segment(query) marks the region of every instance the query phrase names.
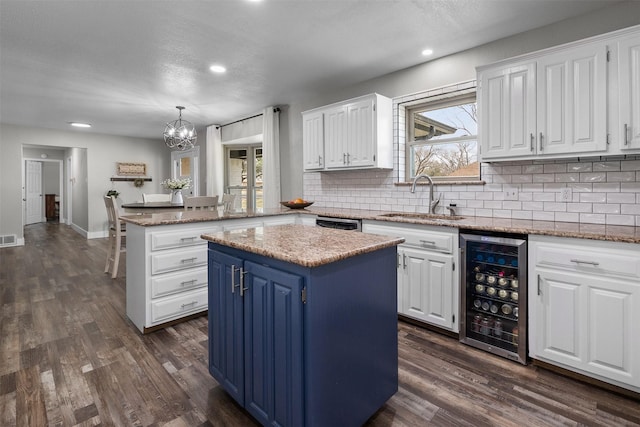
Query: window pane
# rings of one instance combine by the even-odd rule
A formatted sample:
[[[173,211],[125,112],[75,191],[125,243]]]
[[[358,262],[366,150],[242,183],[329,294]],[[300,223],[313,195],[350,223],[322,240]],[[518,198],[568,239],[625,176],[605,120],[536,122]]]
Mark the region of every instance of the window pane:
[[[477,119],[476,104],[473,96],[465,95],[455,99],[426,102],[409,110],[408,136],[407,143],[408,178],[412,179],[419,174],[424,174],[444,180],[467,179],[478,179],[480,170],[478,160],[477,129]]]
[[[426,174],[433,177],[447,177],[451,178],[470,177],[478,178],[479,174],[479,163],[477,157],[477,140],[469,140],[447,143],[412,145],[410,148],[410,155],[412,170],[412,176],[414,177],[420,174]]]
[[[414,139],[418,141],[423,140],[435,141],[457,137],[477,135],[477,123],[476,106],[475,102],[426,111],[418,111],[413,114],[414,129],[413,130]]]

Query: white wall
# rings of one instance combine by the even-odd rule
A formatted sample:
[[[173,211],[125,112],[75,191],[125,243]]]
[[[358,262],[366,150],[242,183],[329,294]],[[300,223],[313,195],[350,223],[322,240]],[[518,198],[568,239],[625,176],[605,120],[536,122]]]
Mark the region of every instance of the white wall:
[[[282,197],[286,199],[303,194],[302,149],[302,127],[301,112],[313,108],[361,95],[374,92],[393,98],[473,79],[476,75],[475,67],[526,53],[635,25],[640,24],[640,1],[626,1],[596,12],[523,33],[462,52],[370,80],[354,86],[324,90],[303,100],[290,104],[288,111],[288,127],[281,133],[289,144],[281,150],[282,162],[290,167],[282,169]]]
[[[86,165],[82,164],[83,155],[81,151],[71,150],[72,154],[82,160],[76,167],[86,170],[83,177],[76,177],[79,186],[77,196],[74,188],[73,203],[80,202],[78,208],[79,212],[74,212],[74,223],[90,237],[100,237],[106,234],[107,219],[102,197],[112,186],[121,192],[120,199],[124,202],[132,202],[141,199],[142,192],[164,192],[159,183],[170,175],[170,152],[161,140],[134,138],[96,134],[84,131],[68,132],[0,124],[0,235],[9,234],[16,234],[20,240],[23,236],[22,223],[22,200],[21,183],[23,145],[53,146],[86,149]],[[154,180],[140,189],[134,187],[132,182],[117,182],[112,185],[110,178],[115,175],[117,162],[143,162],[147,164],[148,175]]]

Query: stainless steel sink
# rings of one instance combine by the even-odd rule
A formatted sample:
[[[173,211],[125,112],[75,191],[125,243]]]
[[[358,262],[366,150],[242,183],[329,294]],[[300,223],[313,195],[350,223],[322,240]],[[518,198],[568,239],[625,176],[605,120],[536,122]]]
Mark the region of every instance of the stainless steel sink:
[[[382,217],[395,218],[402,218],[422,220],[450,221],[455,221],[460,220],[465,218],[464,216],[452,215],[429,214],[425,213],[387,213],[387,214],[378,215]]]

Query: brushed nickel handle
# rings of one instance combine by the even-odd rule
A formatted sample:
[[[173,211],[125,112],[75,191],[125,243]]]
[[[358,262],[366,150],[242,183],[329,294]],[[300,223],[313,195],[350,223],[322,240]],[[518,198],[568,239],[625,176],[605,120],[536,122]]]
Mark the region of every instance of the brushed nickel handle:
[[[627,123],[625,123],[624,126],[624,145],[628,145],[628,129],[629,127]]]
[[[543,151],[543,134],[544,133],[540,132],[540,151]]]
[[[318,165],[321,166],[322,166],[322,156],[318,156]]]
[[[351,164],[350,163],[350,153],[347,153],[347,165]]]
[[[533,151],[534,151],[535,145],[535,137],[533,133],[531,133],[530,136],[530,150]]]
[[[181,282],[181,286],[193,285],[193,284],[197,283],[197,279],[191,279],[193,280],[183,281]]]
[[[248,290],[248,288],[245,288],[244,285],[244,277],[247,273],[247,271],[243,271],[241,267],[239,270],[240,282],[240,296],[243,297],[244,297],[244,291]]]
[[[406,254],[403,253],[403,267],[405,270],[407,266],[406,261]]]
[[[236,284],[235,283],[235,273],[236,269],[235,265],[231,265],[231,292],[234,293],[235,291]]]
[[[540,295],[542,294],[541,289],[541,281],[539,273],[537,276],[537,295],[541,296]]]
[[[181,259],[180,263],[195,262],[193,261],[197,260],[197,257],[193,257],[189,258]]]
[[[198,303],[196,302],[198,301],[192,301],[192,302],[181,304],[181,308],[184,309],[184,308],[193,306]]]
[[[581,264],[586,264],[596,266],[600,265],[599,264],[599,262],[592,261],[588,261],[576,259],[571,259],[570,261],[574,263]]]
[[[346,153],[343,153],[343,164],[346,164]]]
[[[193,236],[189,237],[184,237],[179,240],[182,242],[189,241],[193,241],[198,237],[196,236]]]
[[[427,246],[427,245],[431,246],[435,246],[436,244],[436,242],[435,241],[423,240],[421,238],[420,242],[424,245],[422,246]]]

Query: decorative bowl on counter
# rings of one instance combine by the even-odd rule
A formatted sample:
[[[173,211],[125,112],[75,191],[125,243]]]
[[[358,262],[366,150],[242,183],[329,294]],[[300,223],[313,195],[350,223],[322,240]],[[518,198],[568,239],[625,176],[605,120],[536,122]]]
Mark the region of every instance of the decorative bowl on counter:
[[[315,202],[311,201],[298,202],[288,201],[284,201],[279,203],[288,208],[293,209],[300,209],[305,208],[313,204]]]

